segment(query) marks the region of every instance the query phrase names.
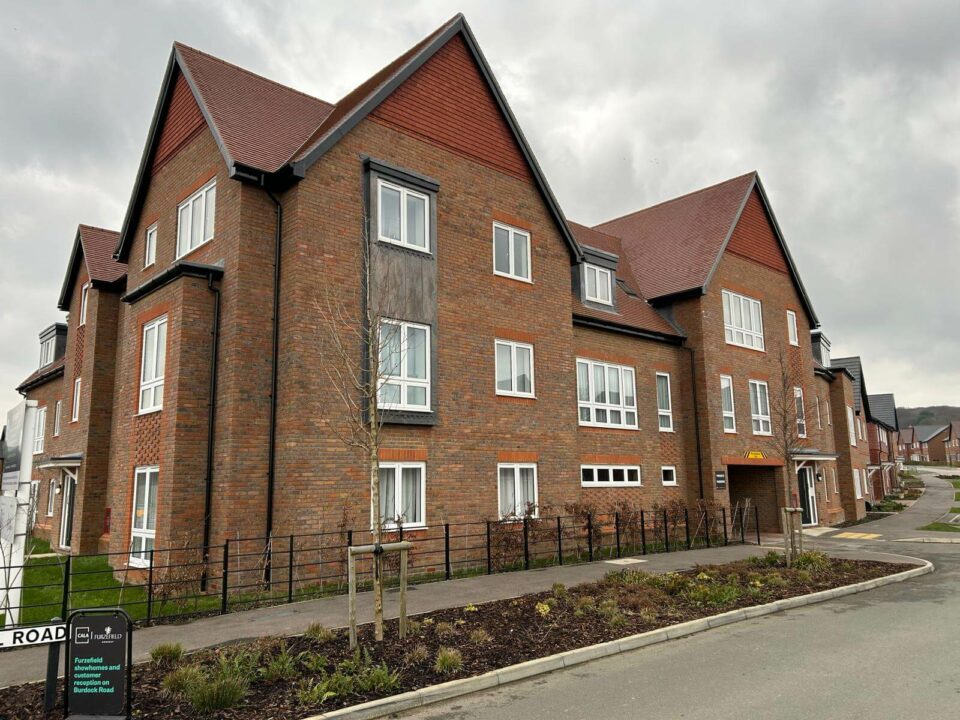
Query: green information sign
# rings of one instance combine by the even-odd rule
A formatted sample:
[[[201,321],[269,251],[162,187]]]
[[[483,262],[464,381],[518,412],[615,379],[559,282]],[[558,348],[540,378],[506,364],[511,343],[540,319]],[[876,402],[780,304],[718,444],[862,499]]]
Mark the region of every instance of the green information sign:
[[[65,689],[65,707],[68,717],[129,718],[131,626],[129,616],[121,610],[97,611],[78,610],[71,614],[68,625]]]

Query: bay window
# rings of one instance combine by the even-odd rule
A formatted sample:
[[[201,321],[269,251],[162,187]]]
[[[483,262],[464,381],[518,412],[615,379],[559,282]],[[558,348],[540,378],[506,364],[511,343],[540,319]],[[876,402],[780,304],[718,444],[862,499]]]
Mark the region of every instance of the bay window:
[[[157,502],[157,489],[159,470],[157,466],[136,468],[135,475],[133,497],[133,513],[131,526],[130,565],[145,567],[149,565],[150,554],[154,547],[156,526]]]
[[[167,320],[165,316],[144,324],[141,363],[141,375],[139,399],[139,413],[145,413],[162,410],[164,386],[165,364],[165,354],[167,330]]]

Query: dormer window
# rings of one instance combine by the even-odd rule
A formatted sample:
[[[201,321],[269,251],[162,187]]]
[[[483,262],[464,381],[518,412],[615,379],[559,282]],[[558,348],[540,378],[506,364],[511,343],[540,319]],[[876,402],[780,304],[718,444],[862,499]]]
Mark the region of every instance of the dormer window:
[[[610,270],[595,265],[587,264],[584,266],[585,286],[585,291],[584,296],[587,301],[595,302],[607,305],[613,305],[613,300],[612,285],[613,275]]]
[[[379,215],[377,224],[379,241],[402,246],[421,252],[430,253],[429,233],[430,199],[427,195],[399,185],[379,180],[378,185]]]
[[[53,362],[55,351],[55,337],[51,337],[41,342],[41,354],[39,367],[44,367]]]

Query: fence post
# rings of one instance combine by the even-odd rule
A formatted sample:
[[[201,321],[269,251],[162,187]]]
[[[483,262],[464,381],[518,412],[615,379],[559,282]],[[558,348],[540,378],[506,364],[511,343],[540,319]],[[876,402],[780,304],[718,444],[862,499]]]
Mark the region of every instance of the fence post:
[[[666,508],[663,511],[663,516],[665,536],[665,552],[670,552],[669,539],[669,531],[670,533],[668,514]]]
[[[688,510],[685,506],[684,510],[685,528],[685,533],[687,549],[691,549],[691,540],[689,524],[689,515]]]
[[[224,542],[222,554],[221,597],[221,601],[220,614],[226,614],[228,605],[228,584],[229,562],[229,538]]]
[[[760,546],[761,544],[761,538],[759,524],[759,519],[758,506],[754,505],[755,523],[756,529],[757,545]]]
[[[740,526],[741,544],[745,544],[745,520],[746,512],[745,508],[741,508],[740,511],[741,519]]]
[[[61,606],[61,617],[66,618],[69,610],[70,580],[72,561],[72,556],[68,554],[66,558],[64,574],[64,579]]]
[[[445,577],[447,580],[451,579],[451,568],[450,545],[450,528],[449,523],[444,523],[444,543],[445,565]]]
[[[621,557],[621,549],[620,526],[620,515],[618,511],[615,514],[615,527],[616,549],[616,557],[619,558]]]
[[[289,535],[288,563],[287,602],[291,604],[293,597],[293,580],[294,558],[294,543],[295,539],[293,534]]]
[[[647,554],[646,540],[645,531],[645,516],[644,511],[641,507],[640,516],[641,540],[642,550],[642,554],[645,555]]]
[[[708,510],[704,507],[704,515],[705,531],[706,547],[709,548],[711,547],[710,534],[710,519]]]
[[[152,619],[153,589],[154,563],[154,555],[155,551],[152,547],[149,552],[148,584],[147,589],[146,623],[149,625]]]
[[[559,565],[562,566],[564,562],[563,556],[562,533],[562,524],[561,517],[558,515],[556,519],[557,531],[557,538],[558,560]]]
[[[488,519],[486,522],[486,548],[487,570],[488,575],[492,574],[491,544],[491,523]]]
[[[593,537],[592,533],[593,529],[592,513],[587,513],[588,556],[589,561],[593,562],[594,556]]]
[[[528,516],[524,516],[523,521],[523,539],[524,561],[524,568],[528,571],[530,567],[529,546],[529,520]]]
[[[724,546],[727,546],[729,543],[728,536],[726,506],[721,506],[722,514],[723,530],[724,542]]]

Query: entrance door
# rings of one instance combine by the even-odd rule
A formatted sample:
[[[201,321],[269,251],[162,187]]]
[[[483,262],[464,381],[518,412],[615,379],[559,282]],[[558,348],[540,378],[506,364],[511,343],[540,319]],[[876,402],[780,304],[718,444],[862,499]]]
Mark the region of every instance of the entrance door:
[[[62,479],[62,500],[60,524],[60,534],[59,543],[61,548],[65,549],[69,549],[71,540],[72,532],[75,488],[76,484],[76,475],[74,472],[64,469]]]
[[[800,500],[802,509],[802,521],[803,525],[817,525],[818,521],[816,501],[815,479],[812,468],[805,467],[798,470],[798,479]]]

